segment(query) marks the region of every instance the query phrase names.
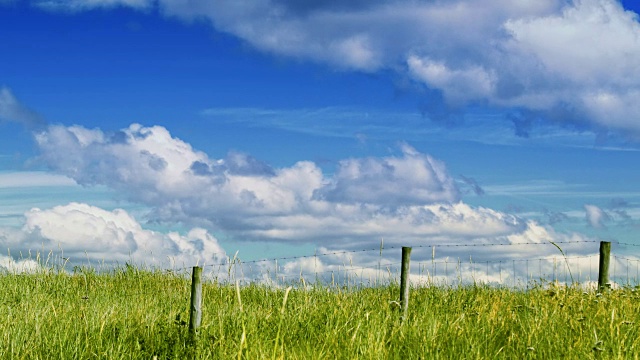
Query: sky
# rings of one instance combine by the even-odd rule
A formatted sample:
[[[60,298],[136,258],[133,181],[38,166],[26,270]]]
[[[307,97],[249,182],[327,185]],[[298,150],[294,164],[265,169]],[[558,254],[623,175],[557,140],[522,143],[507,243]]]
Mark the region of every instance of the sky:
[[[594,0],[305,1],[273,0],[246,1],[166,0],[0,0],[0,247],[7,250],[0,258],[0,267],[33,266],[33,253],[58,254],[73,263],[143,263],[161,267],[213,263],[234,255],[246,261],[336,251],[405,246],[424,247],[458,244],[595,242],[564,247],[571,256],[596,254],[598,240],[640,245],[635,235],[640,227],[640,102],[640,6],[636,1]],[[471,248],[441,256],[487,259],[550,258],[558,253],[554,246]],[[354,261],[367,266],[384,255],[365,254]],[[616,246],[617,253],[635,259],[634,246]],[[322,266],[326,271],[346,260],[326,258]],[[414,255],[418,259],[433,259],[432,250]]]

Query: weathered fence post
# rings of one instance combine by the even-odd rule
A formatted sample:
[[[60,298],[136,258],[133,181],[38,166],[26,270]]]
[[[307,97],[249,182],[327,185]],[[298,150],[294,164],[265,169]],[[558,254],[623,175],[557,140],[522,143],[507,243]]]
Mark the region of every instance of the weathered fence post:
[[[402,314],[402,319],[405,320],[408,310],[409,297],[409,293],[410,285],[409,287],[410,264],[410,256],[412,248],[410,247],[402,247],[402,260],[401,271],[400,294],[400,302]]]
[[[201,323],[202,313],[201,309],[202,295],[202,284],[201,279],[202,267],[194,266],[192,272],[191,295],[190,309],[189,330],[190,335],[194,341],[195,340]]]
[[[611,243],[609,242],[601,241],[599,251],[599,265],[598,286],[598,290],[600,291],[607,287],[610,287],[609,280],[609,269],[610,257]]]

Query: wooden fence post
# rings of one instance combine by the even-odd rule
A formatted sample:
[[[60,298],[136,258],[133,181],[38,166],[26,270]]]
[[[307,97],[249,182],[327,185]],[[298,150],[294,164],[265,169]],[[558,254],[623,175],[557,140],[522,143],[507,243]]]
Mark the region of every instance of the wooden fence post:
[[[195,339],[198,333],[199,328],[201,323],[202,313],[201,307],[202,297],[202,284],[201,279],[202,267],[194,266],[192,272],[191,294],[189,328],[189,332],[193,339]]]
[[[601,241],[599,251],[599,265],[598,286],[598,290],[601,291],[605,288],[610,287],[609,280],[609,269],[610,257],[611,243],[609,242]]]
[[[412,248],[410,247],[402,247],[402,260],[401,271],[400,294],[400,302],[402,314],[402,319],[405,320],[408,310],[409,297],[409,293],[410,285],[409,287],[410,264],[410,256]]]

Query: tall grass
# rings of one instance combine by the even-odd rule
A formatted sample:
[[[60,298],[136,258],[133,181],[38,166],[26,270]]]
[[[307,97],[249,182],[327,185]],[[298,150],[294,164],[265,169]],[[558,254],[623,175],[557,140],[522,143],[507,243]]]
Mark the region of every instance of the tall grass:
[[[640,348],[640,294],[632,289],[615,290],[604,294],[548,285],[526,290],[481,286],[457,287],[424,287],[411,289],[409,314],[404,322],[400,322],[400,313],[393,302],[398,300],[399,288],[394,284],[382,287],[336,287],[318,286],[288,290],[258,285],[241,286],[206,281],[203,287],[203,316],[197,346],[190,344],[187,327],[190,284],[187,276],[159,271],[144,271],[129,267],[98,274],[90,269],[79,269],[73,274],[51,272],[0,275],[0,359],[123,359],[246,358],[326,359],[345,358],[382,359],[573,358],[637,358]]]

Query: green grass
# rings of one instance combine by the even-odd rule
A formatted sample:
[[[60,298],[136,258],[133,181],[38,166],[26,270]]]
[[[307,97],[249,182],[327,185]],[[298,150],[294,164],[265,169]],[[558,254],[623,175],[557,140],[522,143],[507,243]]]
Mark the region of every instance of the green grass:
[[[292,289],[283,308],[285,290],[256,285],[240,287],[241,307],[234,285],[206,283],[203,289],[203,313],[202,324],[196,347],[190,343],[187,329],[190,283],[189,277],[154,271],[143,271],[128,267],[107,273],[81,269],[72,274],[50,272],[0,275],[0,359],[137,359],[234,358],[257,359],[265,358],[308,359],[436,359],[523,358],[542,359],[637,358],[640,351],[640,294],[631,289],[615,290],[602,295],[577,289],[565,289],[549,286],[519,291],[503,288],[475,286],[457,288],[427,287],[411,290],[409,317],[401,324],[400,313],[393,302],[400,294],[397,286],[370,288],[318,287],[310,290]]]

